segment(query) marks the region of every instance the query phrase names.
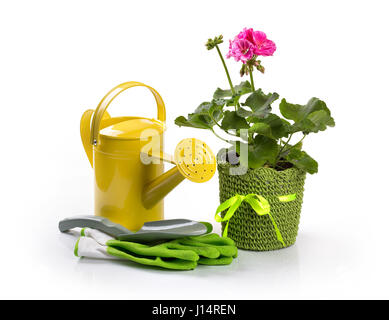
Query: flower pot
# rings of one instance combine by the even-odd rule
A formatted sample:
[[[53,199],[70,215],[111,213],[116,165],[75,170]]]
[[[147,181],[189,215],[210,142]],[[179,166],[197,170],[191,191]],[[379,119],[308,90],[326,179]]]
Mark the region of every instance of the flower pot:
[[[306,173],[303,171],[294,167],[281,171],[270,168],[249,169],[244,175],[231,175],[230,170],[233,166],[227,162],[218,162],[220,201],[222,203],[236,194],[245,195],[252,193],[260,195],[267,199],[271,207],[270,212],[274,219],[280,231],[286,247],[290,246],[295,243],[298,231]],[[260,216],[252,209],[248,203],[243,202],[229,221],[228,232],[228,236],[235,241],[238,248],[259,251],[263,251],[274,250],[284,248],[284,246],[277,238],[274,227],[268,215]],[[281,202],[278,197],[291,194],[296,194],[295,200],[288,202]],[[224,231],[226,223],[222,222],[222,227]]]

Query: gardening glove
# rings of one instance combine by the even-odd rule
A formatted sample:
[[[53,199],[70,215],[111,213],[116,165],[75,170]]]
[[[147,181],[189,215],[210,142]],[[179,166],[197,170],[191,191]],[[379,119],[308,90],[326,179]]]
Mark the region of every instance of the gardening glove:
[[[195,253],[199,256],[198,263],[200,264],[215,265],[223,265],[230,264],[233,259],[237,257],[237,247],[232,239],[220,236],[216,234],[209,233],[209,234],[198,236],[192,236],[164,242],[153,246],[154,250],[159,248],[188,251],[189,250]],[[81,232],[82,235],[93,238],[102,245],[107,245],[113,247],[122,247],[125,249],[127,243],[135,244],[131,242],[115,240],[111,237],[100,231],[88,228],[84,228]],[[138,254],[144,254],[139,252]]]
[[[238,251],[236,246],[233,240],[229,238],[221,237],[214,233],[204,235],[187,237],[174,240],[165,243],[166,247],[173,249],[191,250],[200,256],[199,260],[197,262],[198,264],[211,265],[226,265],[231,263],[233,259],[237,257]]]
[[[170,250],[162,247],[152,246],[131,242],[119,241],[104,233],[94,229],[84,228],[81,232],[81,236],[77,242],[74,251],[75,255],[79,257],[84,257],[119,260],[128,260],[145,265],[158,266],[164,268],[178,270],[189,270],[194,269],[197,265],[197,261],[200,257],[192,251],[186,250]]]
[[[131,242],[116,240],[100,231],[88,228],[84,228],[81,232],[82,237],[77,241],[75,252],[76,256],[81,256],[97,258],[120,259],[127,259],[142,264],[159,266],[165,268],[179,270],[187,270],[194,269],[197,264],[219,265],[230,264],[237,255],[237,248],[231,239],[221,238],[217,234],[212,234],[183,238],[153,245],[148,245]]]

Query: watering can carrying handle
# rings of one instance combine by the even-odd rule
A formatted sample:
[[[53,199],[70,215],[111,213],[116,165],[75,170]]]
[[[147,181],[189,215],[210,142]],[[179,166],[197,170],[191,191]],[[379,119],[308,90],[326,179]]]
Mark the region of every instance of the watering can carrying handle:
[[[142,83],[138,82],[130,81],[132,82],[126,82],[119,85],[114,88],[106,94],[99,104],[94,113],[91,126],[91,130],[90,143],[96,145],[100,129],[100,124],[103,118],[105,112],[108,107],[115,97],[127,89],[138,86],[143,86],[149,89],[153,94],[157,104],[158,112],[158,120],[165,122],[166,118],[166,114],[165,107],[164,103],[161,97],[157,91],[151,87]]]

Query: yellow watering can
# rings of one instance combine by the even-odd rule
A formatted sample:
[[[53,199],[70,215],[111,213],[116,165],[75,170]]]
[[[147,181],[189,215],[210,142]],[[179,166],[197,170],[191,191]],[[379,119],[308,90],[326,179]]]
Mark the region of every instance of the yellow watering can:
[[[176,147],[174,157],[164,154],[163,149],[163,138],[166,114],[164,102],[156,90],[140,82],[127,82],[117,86],[107,93],[95,110],[86,110],[81,119],[80,129],[83,145],[94,172],[94,187],[95,215],[102,216],[133,231],[139,230],[145,222],[164,219],[163,198],[176,186],[186,178],[195,182],[205,182],[213,177],[216,167],[215,157],[209,147],[203,142],[194,138],[182,140]],[[137,86],[143,86],[148,88],[154,96],[158,109],[158,115],[157,119],[130,116],[122,117],[111,117],[106,110],[115,97],[125,90]],[[176,165],[171,169],[165,172],[163,162],[168,162]]]

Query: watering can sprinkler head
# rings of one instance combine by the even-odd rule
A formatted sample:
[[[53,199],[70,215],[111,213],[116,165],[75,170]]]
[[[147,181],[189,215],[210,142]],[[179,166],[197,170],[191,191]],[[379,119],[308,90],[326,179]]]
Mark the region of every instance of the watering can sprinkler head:
[[[174,154],[174,159],[165,154],[161,154],[150,157],[175,164],[174,167],[153,180],[145,186],[142,197],[143,203],[146,208],[151,208],[161,200],[182,181],[186,178],[191,181],[199,183],[205,182],[211,179],[215,173],[216,167],[216,159],[211,149],[203,141],[193,138],[189,138],[181,140],[176,147]]]
[[[174,157],[178,169],[183,176],[191,181],[199,183],[205,182],[211,179],[215,173],[216,165],[216,159],[211,149],[203,141],[193,138],[188,138],[182,140],[176,147]]]

